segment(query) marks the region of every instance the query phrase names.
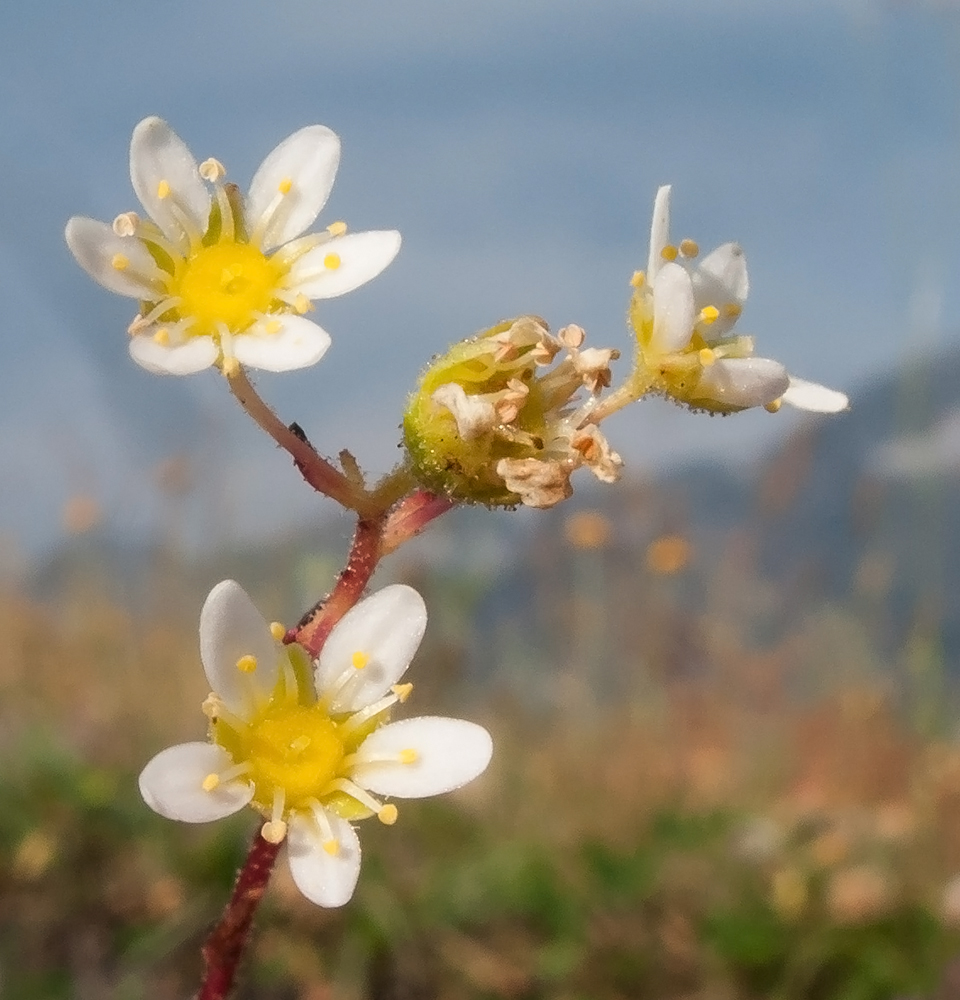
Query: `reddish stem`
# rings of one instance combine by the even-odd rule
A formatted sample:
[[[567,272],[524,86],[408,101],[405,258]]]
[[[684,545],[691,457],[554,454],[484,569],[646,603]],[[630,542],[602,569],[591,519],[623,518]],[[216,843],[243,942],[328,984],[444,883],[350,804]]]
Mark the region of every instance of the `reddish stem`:
[[[196,1000],[225,1000],[232,986],[239,961],[246,945],[255,911],[265,891],[280,845],[267,842],[258,831],[244,865],[239,874],[231,897],[220,920],[202,948],[205,970],[203,981]]]
[[[318,655],[331,631],[340,620],[360,599],[375,570],[381,556],[381,540],[385,515],[359,520],[346,566],[340,574],[333,590],[327,598],[306,614],[299,624],[287,634],[284,641],[300,643],[314,658]]]
[[[450,498],[423,490],[418,490],[401,501],[387,519],[383,529],[380,547],[380,557],[390,554],[407,541],[421,532],[435,519],[456,506],[456,502]]]

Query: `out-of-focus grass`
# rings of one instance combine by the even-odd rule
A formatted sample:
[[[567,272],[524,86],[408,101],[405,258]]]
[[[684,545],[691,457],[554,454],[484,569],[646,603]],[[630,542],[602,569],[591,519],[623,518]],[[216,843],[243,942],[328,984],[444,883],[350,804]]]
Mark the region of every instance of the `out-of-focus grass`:
[[[764,654],[762,698],[742,696],[757,681],[758,656],[734,656],[726,646],[722,673],[644,688],[643,697],[598,705],[575,684],[560,710],[534,713],[500,691],[494,700],[473,699],[460,713],[485,722],[495,732],[497,751],[488,776],[454,796],[402,804],[396,827],[363,824],[364,866],[356,897],[343,911],[322,911],[301,899],[281,862],[266,900],[237,996],[249,998],[586,998],[848,1000],[935,996],[960,942],[960,752],[953,744],[915,736],[879,682],[840,684],[801,702],[789,698],[790,650]],[[256,824],[252,814],[198,829],[171,823],[145,809],[135,787],[138,767],[164,745],[201,736],[203,687],[193,621],[141,621],[88,593],[61,607],[41,607],[16,594],[0,599],[0,690],[4,716],[0,765],[0,993],[4,1000],[186,997],[198,983],[200,942],[222,906]]]

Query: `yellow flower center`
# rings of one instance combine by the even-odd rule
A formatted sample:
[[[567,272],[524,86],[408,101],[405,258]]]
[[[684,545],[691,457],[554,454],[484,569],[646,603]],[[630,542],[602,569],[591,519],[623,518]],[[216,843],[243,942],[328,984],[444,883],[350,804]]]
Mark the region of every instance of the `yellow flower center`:
[[[193,320],[189,333],[202,336],[216,333],[222,323],[234,333],[243,331],[270,309],[275,300],[282,268],[275,264],[253,245],[227,240],[209,246],[202,246],[187,258],[181,272],[171,284],[170,295],[179,297],[178,313]]]

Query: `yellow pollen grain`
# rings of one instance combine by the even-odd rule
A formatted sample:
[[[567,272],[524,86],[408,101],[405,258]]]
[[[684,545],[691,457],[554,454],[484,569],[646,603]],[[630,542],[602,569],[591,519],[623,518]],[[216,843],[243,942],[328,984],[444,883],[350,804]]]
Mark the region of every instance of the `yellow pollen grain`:
[[[163,179],[158,183],[157,190],[157,197],[161,199],[166,199],[170,194],[171,189],[168,180]]]
[[[630,285],[635,288],[643,287],[646,281],[645,273],[641,270],[639,270],[634,272],[630,280]]]
[[[280,333],[283,328],[283,324],[277,320],[270,320],[265,325],[265,329],[268,334],[273,335]]]
[[[723,307],[723,314],[729,318],[738,318],[742,312],[742,307],[737,302],[728,302]]]
[[[357,651],[352,654],[351,661],[354,668],[361,671],[369,662],[369,655],[361,651]]]
[[[391,688],[391,692],[396,695],[399,701],[403,703],[408,699],[413,689],[413,684],[408,682],[408,683],[393,685]]]
[[[269,627],[271,634],[276,641],[281,642],[286,633],[285,627],[279,622],[272,622]]]
[[[710,305],[703,308],[700,313],[700,321],[706,324],[712,324],[719,318],[720,312],[715,306]]]
[[[120,252],[113,255],[111,261],[111,265],[115,270],[122,271],[127,269],[130,265],[130,261],[128,257]]]
[[[256,670],[258,665],[256,657],[250,654],[248,654],[239,658],[236,663],[236,668],[243,673],[252,673]]]
[[[220,777],[215,773],[210,773],[202,780],[202,789],[207,792],[213,792],[220,784]]]
[[[691,258],[696,257],[699,253],[699,246],[696,241],[689,239],[683,239],[679,246],[679,252],[685,257]]]
[[[391,803],[383,806],[378,813],[377,817],[382,824],[390,826],[397,822],[398,814],[398,810],[396,806]]]
[[[288,177],[284,177],[278,184],[278,192],[283,195],[289,194],[292,188],[293,184],[292,178]]]
[[[764,409],[771,413],[776,413],[781,409],[782,403],[782,399],[777,399],[773,401],[764,405]]]
[[[399,757],[400,764],[411,764],[416,762],[419,758],[418,752],[412,748],[400,750]]]
[[[324,258],[324,267],[330,270],[337,270],[341,265],[341,259],[339,255],[335,253],[329,253]]]
[[[716,354],[711,348],[704,348],[699,351],[699,359],[702,366],[707,367],[714,365],[716,359]]]
[[[152,339],[163,347],[169,345],[170,339],[169,329],[165,328],[161,328],[154,334]]]
[[[662,249],[661,254],[662,258],[667,261],[675,261],[678,255],[678,250],[676,246],[669,244]]]
[[[332,236],[336,237],[344,235],[347,231],[347,224],[343,221],[336,221],[326,227],[328,233]]]
[[[312,310],[313,308],[311,301],[304,293],[298,293],[294,301],[294,308],[297,313],[302,315]]]
[[[329,839],[324,841],[322,845],[324,851],[331,856],[336,856],[339,852],[339,842],[335,839]]]

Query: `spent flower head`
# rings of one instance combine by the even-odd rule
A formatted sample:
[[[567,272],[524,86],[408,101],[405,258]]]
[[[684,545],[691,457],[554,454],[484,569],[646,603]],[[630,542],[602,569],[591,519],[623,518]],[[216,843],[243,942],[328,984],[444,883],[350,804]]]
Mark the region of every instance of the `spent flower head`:
[[[427,620],[421,595],[406,585],[390,585],[355,605],[333,629],[315,665],[299,645],[282,645],[283,627],[266,623],[239,584],[225,580],[210,592],[200,616],[200,651],[205,674],[214,691],[202,705],[209,720],[209,741],[172,746],[152,759],[140,775],[140,789],[147,804],[161,815],[186,822],[207,822],[233,814],[249,804],[265,817],[261,835],[274,844],[286,839],[290,869],[295,883],[307,898],[322,906],[341,906],[350,899],[360,871],[360,846],[352,822],[374,815],[389,826],[397,820],[397,808],[381,796],[417,798],[454,790],[484,772],[493,749],[489,733],[477,724],[449,718],[424,717],[388,722],[392,708],[409,697],[413,685],[399,682],[419,645]]]
[[[746,303],[749,287],[745,255],[738,243],[725,243],[701,258],[698,243],[688,238],[675,245],[669,239],[670,185],[659,188],[654,207],[647,271],[634,273],[629,319],[637,340],[637,369],[634,377],[642,392],[659,392],[695,409],[726,414],[761,405],[775,411],[783,401],[802,409],[821,412],[837,412],[848,407],[847,397],[840,392],[790,376],[781,362],[754,356],[754,338],[740,334],[734,329]]]
[[[523,316],[497,325],[475,337],[461,342],[431,363],[408,403],[404,418],[404,440],[414,473],[427,488],[460,501],[505,506],[521,504],[541,508],[552,506],[571,495],[570,474],[584,465],[603,483],[618,480],[622,462],[590,417],[598,397],[611,380],[610,363],[620,355],[615,349],[583,348],[584,330],[568,325],[554,337],[543,320],[535,316]],[[588,397],[581,403],[578,398],[584,388]]]
[[[78,262],[92,277],[111,291],[139,300],[141,310],[130,325],[130,356],[144,368],[157,373],[189,374],[217,364],[228,374],[239,364],[272,371],[294,370],[317,363],[330,345],[330,335],[304,315],[313,309],[311,300],[337,297],[371,280],[390,263],[400,248],[398,231],[374,231],[348,234],[342,221],[331,224],[324,232],[301,235],[311,226],[328,198],[339,164],[340,142],[335,133],[320,124],[300,129],[279,144],[261,164],[244,199],[235,185],[224,183],[225,167],[213,158],[198,164],[181,138],[159,117],[141,120],[133,132],[130,151],[130,180],[149,218],[128,211],[109,224],[84,217],[72,217],[66,227],[66,242]]]

